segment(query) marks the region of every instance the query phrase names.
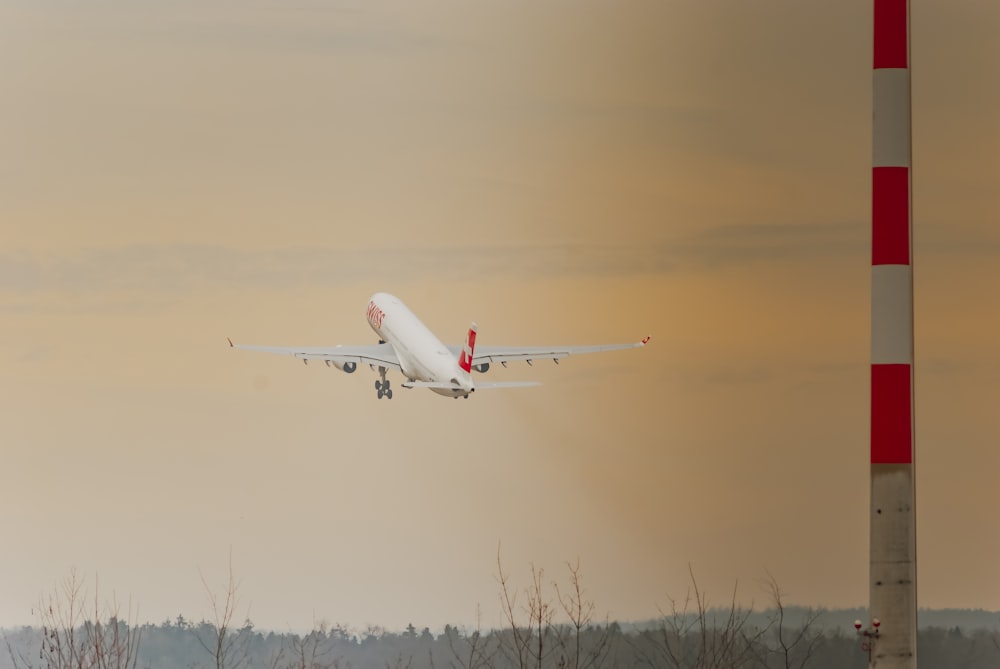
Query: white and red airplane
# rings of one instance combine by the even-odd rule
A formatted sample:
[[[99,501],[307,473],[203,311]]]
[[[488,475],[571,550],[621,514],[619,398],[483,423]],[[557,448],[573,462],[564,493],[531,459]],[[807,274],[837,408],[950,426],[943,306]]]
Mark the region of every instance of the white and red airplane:
[[[320,360],[347,373],[353,373],[359,364],[369,364],[381,377],[375,382],[378,398],[392,399],[392,390],[386,375],[389,369],[397,370],[407,379],[400,384],[405,388],[428,388],[438,394],[454,398],[463,397],[467,399],[470,393],[485,388],[538,386],[538,382],[473,382],[471,371],[486,372],[492,363],[498,362],[505,367],[511,360],[524,360],[530,365],[534,359],[551,359],[558,363],[559,359],[570,355],[642,347],[650,340],[649,336],[636,343],[584,346],[540,347],[509,347],[487,346],[476,348],[477,325],[473,323],[468,332],[464,346],[445,345],[395,296],[380,292],[372,296],[367,307],[367,320],[379,338],[379,343],[373,345],[318,347],[288,347],[245,345],[229,343],[231,347],[264,352],[292,355],[307,364],[309,360]]]

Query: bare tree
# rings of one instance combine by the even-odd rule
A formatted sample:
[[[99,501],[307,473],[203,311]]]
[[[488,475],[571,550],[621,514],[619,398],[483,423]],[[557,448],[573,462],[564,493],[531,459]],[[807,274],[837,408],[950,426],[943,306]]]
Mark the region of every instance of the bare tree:
[[[450,664],[453,669],[493,669],[497,650],[496,643],[497,639],[495,635],[491,633],[483,634],[481,630],[481,611],[477,608],[477,624],[475,630],[469,633],[463,630],[462,632],[450,626],[446,626],[444,633],[454,659]]]
[[[386,669],[412,669],[413,657],[411,656],[404,660],[402,653],[399,653],[392,661],[386,660],[385,663]]]
[[[711,609],[707,595],[699,589],[693,570],[689,567],[691,585],[682,603],[670,598],[670,612],[661,611],[660,628],[641,636],[650,643],[641,645],[638,650],[646,663],[655,667],[666,666],[675,669],[738,669],[762,661],[760,641],[768,627],[755,628],[748,623],[753,607],[743,608],[736,603],[738,584],[734,588],[730,604],[727,609],[719,611]]]
[[[580,576],[579,559],[576,564],[567,563],[570,581],[569,586],[565,591],[561,590],[557,581],[554,585],[562,610],[569,620],[570,638],[560,634],[560,644],[564,652],[559,665],[567,669],[599,669],[611,651],[611,628],[607,619],[602,627],[592,626],[595,603],[586,599]],[[592,632],[588,637],[588,648],[583,649],[583,636],[586,631]]]
[[[541,669],[548,656],[553,652],[553,647],[547,643],[552,640],[556,633],[553,626],[554,610],[551,603],[545,596],[543,583],[544,569],[538,568],[532,563],[530,566],[532,579],[530,586],[526,589],[527,599],[526,611],[530,630],[535,637],[534,642],[531,646],[536,669]]]
[[[324,622],[320,622],[307,634],[302,636],[290,635],[285,643],[288,651],[289,659],[280,665],[286,669],[330,669],[336,665],[336,661],[333,657],[334,647],[334,640],[328,633],[328,625]]]
[[[544,593],[544,570],[531,564],[531,584],[524,591],[527,602],[519,610],[526,616],[526,624],[520,624],[517,603],[517,592],[512,592],[507,575],[503,572],[499,547],[498,548],[498,582],[500,586],[500,597],[504,615],[509,628],[509,634],[500,635],[500,646],[505,655],[521,669],[535,668],[540,669],[553,651],[553,643],[556,633],[553,624],[554,609]]]
[[[228,569],[228,580],[224,591],[221,595],[211,589],[203,573],[201,578],[213,615],[212,621],[206,626],[200,627],[196,633],[196,637],[203,648],[212,656],[216,669],[239,669],[250,664],[249,651],[249,638],[252,631],[252,626],[247,615],[243,627],[235,628],[234,619],[239,602],[238,593],[240,584],[235,578],[232,566],[232,557],[230,553]]]
[[[500,589],[501,604],[505,618],[510,630],[500,636],[500,650],[520,669],[527,669],[529,653],[528,646],[530,642],[530,631],[524,629],[517,624],[517,591],[512,592],[507,575],[503,571],[499,545],[497,556],[498,574],[497,578]],[[509,634],[509,640],[505,637]]]
[[[133,669],[137,662],[141,631],[135,620],[130,599],[124,621],[120,616],[120,608],[115,598],[110,602],[101,603],[98,585],[94,591],[92,617],[86,617],[87,596],[84,582],[73,569],[51,594],[42,598],[39,607],[41,627],[41,643],[36,664],[34,659],[21,650],[15,651],[10,643],[6,641],[8,652],[15,667],[21,669]]]
[[[594,621],[595,603],[587,598],[582,582],[579,560],[574,564],[566,562],[569,573],[569,585],[563,588],[556,580],[548,584],[554,589],[558,605],[554,605],[546,591],[545,570],[530,563],[531,583],[519,593],[511,586],[508,575],[504,572],[498,548],[498,580],[502,610],[507,626],[505,630],[497,635],[499,649],[507,659],[519,669],[542,669],[553,664],[560,669],[600,669],[613,651],[613,637],[618,626],[613,627],[607,619],[601,624]],[[564,616],[568,623],[555,623],[557,615]],[[518,605],[518,595],[525,597],[522,605]]]
[[[822,613],[812,608],[807,609],[803,618],[795,629],[789,630],[786,623],[786,615],[782,592],[773,576],[769,572],[763,586],[769,593],[774,610],[771,623],[774,644],[766,647],[767,652],[778,657],[782,667],[786,669],[803,669],[809,662],[822,639],[822,633],[816,629],[816,622]]]

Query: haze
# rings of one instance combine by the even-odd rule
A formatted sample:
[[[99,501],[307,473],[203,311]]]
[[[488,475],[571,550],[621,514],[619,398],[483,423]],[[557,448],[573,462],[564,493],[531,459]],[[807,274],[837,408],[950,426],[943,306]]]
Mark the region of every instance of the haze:
[[[200,576],[222,583],[230,551],[249,615],[259,628],[308,629],[313,620],[427,626],[499,621],[495,577],[498,544],[514,581],[524,583],[530,561],[556,576],[575,559],[599,611],[621,620],[647,617],[686,588],[689,563],[714,599],[725,599],[739,579],[741,597],[762,599],[754,580],[770,571],[794,603],[850,607],[867,603],[871,3],[533,2],[34,2],[6,0],[0,4],[0,369],[0,458],[5,534],[0,571],[0,626],[32,623],[31,608],[71,567],[139,605],[142,621],[209,615]],[[995,527],[1000,351],[996,345],[1000,193],[1000,6],[985,2],[912,0],[919,606],[997,609],[1000,538]],[[370,343],[363,307],[377,289],[398,294],[444,341],[457,342],[475,319],[481,344],[585,344],[654,338],[647,349],[497,370],[495,379],[540,379],[540,388],[485,393],[460,403],[417,391],[377,402],[369,369],[352,374],[227,349],[226,336],[261,344]]]

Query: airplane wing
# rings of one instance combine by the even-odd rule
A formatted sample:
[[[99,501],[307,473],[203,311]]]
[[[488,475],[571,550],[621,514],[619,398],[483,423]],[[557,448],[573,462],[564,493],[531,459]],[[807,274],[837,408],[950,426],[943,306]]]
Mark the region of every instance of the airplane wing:
[[[476,347],[472,361],[473,366],[485,363],[500,363],[504,365],[508,362],[523,360],[530,364],[534,360],[541,360],[550,359],[556,361],[571,355],[593,353],[643,347],[651,338],[648,336],[638,342],[621,344],[613,344],[582,346],[522,347],[489,346],[485,345]],[[461,348],[457,346],[450,346],[457,356]]]
[[[354,371],[354,367],[359,364],[367,364],[384,367],[393,370],[400,371],[400,365],[393,347],[388,344],[381,344],[354,346],[312,347],[289,347],[234,344],[230,339],[229,344],[233,348],[262,352],[289,355],[302,360],[306,363],[311,360],[323,361],[328,366],[333,365],[345,371]]]

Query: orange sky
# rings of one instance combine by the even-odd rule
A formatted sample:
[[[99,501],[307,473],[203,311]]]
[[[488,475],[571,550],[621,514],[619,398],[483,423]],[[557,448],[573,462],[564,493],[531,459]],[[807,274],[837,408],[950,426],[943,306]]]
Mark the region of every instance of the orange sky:
[[[72,567],[138,602],[142,619],[209,616],[199,573],[221,580],[230,548],[252,619],[262,628],[307,628],[314,618],[394,627],[472,622],[480,604],[486,625],[499,622],[494,566],[498,542],[514,581],[525,581],[531,560],[558,577],[563,562],[577,560],[598,610],[620,619],[647,617],[685,588],[689,563],[713,599],[725,599],[737,578],[746,599],[764,599],[755,581],[770,571],[795,603],[850,607],[867,602],[870,74],[870,3],[643,1],[613,6],[595,2],[165,2],[128,6],[11,0],[0,6],[0,256],[0,436],[7,537],[0,568],[0,626],[31,622],[31,606]],[[912,1],[918,479],[919,605],[1000,609],[995,522],[1000,355],[996,349],[1000,179],[1000,9],[988,3]],[[376,401],[369,370],[350,376],[284,359],[227,350],[225,339],[274,344],[369,343],[363,305],[377,289],[396,293],[446,341],[458,341],[472,319],[488,344],[600,343],[655,336],[648,349],[496,371],[496,379],[539,379],[543,386],[451,402],[426,392],[399,392],[392,403]]]

